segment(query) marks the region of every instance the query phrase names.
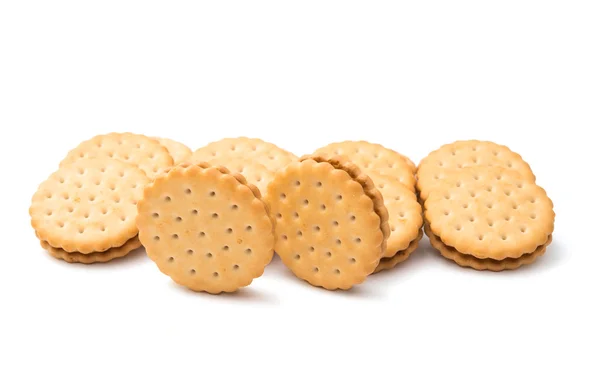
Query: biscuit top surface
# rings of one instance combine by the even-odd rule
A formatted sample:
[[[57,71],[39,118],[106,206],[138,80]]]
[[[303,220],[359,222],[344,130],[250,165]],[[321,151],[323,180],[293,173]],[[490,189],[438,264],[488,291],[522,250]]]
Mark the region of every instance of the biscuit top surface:
[[[204,161],[213,164],[217,164],[227,166],[228,161],[233,158],[244,159],[248,162],[257,162],[272,172],[276,171],[286,166],[291,162],[298,159],[295,155],[271,143],[256,138],[239,137],[235,138],[227,138],[213,142],[195,151],[189,161],[196,162]]]
[[[98,159],[82,159],[74,163],[63,166],[41,184],[32,199],[30,210],[32,224],[39,238],[54,247],[70,252],[90,253],[104,251],[112,247],[120,246],[138,233],[135,224],[136,204],[143,194],[143,190],[149,180],[142,170],[134,166],[117,160]]]
[[[149,257],[156,263],[160,270],[178,283],[195,290],[216,293],[225,291],[230,292],[249,284],[255,278],[261,275],[272,257],[274,245],[273,224],[266,205],[260,198],[260,192],[253,186],[246,184],[243,176],[229,174],[227,169],[206,164],[190,164],[184,163],[173,168],[165,175],[158,177],[145,191],[143,200],[138,204],[139,215],[137,219],[140,239],[147,251]]]
[[[433,233],[439,237],[448,246],[453,247],[459,252],[481,258],[489,258],[499,260],[507,258],[516,258],[531,252],[547,241],[553,230],[555,215],[552,202],[543,189],[531,182],[525,181],[510,182],[495,180],[483,183],[464,182],[444,190],[432,191],[425,203],[425,216]]]
[[[347,158],[358,166],[370,177],[374,177],[378,174],[384,175],[396,178],[409,189],[414,190],[416,180],[414,176],[415,168],[414,164],[406,157],[390,149],[386,148],[379,144],[370,143],[365,141],[346,141],[327,145],[316,150],[313,154],[322,155],[326,157],[337,156],[341,156]]]
[[[457,141],[453,143],[447,144],[432,152],[420,162],[417,172],[417,186],[423,199],[435,188],[439,179],[444,177],[445,172],[472,166],[494,166],[507,168],[516,172],[520,173],[523,178],[530,181],[535,181],[535,177],[529,165],[524,161],[520,155],[512,151],[506,146],[487,141],[470,140],[466,141]]]
[[[272,179],[274,175],[274,172],[269,170],[263,165],[256,161],[249,161],[248,159],[241,157],[231,157],[224,161],[223,159],[215,158],[209,158],[206,162],[214,166],[223,166],[233,173],[237,173],[243,175],[247,182],[256,186],[260,191],[262,195],[266,194],[266,188],[268,184]]]
[[[419,235],[423,223],[422,212],[422,208],[417,199],[415,193],[411,191],[394,178],[380,175],[377,178],[373,178],[373,182],[382,195],[389,215],[390,235],[387,242],[387,248],[384,257],[390,257],[395,256],[397,252],[401,251],[407,248],[414,239]]]
[[[191,149],[187,146],[181,143],[174,140],[168,138],[158,137],[153,138],[166,148],[173,159],[174,164],[178,164],[186,160],[190,157],[192,153]]]
[[[267,198],[276,221],[276,250],[283,261],[295,274],[313,284],[331,289],[340,288],[345,289],[364,280],[375,268],[383,252],[389,232],[387,220],[387,211],[383,205],[383,199],[368,177],[362,175],[355,165],[334,163],[315,157],[293,163],[278,173],[268,188]]]
[[[69,152],[65,159],[61,162],[61,166],[71,163],[78,160],[87,158],[112,159],[120,160],[139,167],[152,179],[159,174],[165,169],[173,165],[173,159],[166,148],[160,144],[157,140],[141,135],[130,133],[109,133],[111,134],[99,135],[81,143],[75,148]]]

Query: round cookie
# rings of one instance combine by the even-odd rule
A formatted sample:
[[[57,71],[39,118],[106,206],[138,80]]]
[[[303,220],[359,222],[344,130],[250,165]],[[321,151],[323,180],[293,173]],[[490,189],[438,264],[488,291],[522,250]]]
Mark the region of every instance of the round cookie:
[[[370,177],[372,178],[379,174],[385,175],[395,178],[412,191],[415,191],[415,179],[414,175],[416,168],[413,162],[405,156],[381,145],[364,141],[344,141],[330,144],[315,150],[314,154],[322,155],[327,157],[334,156],[344,156],[357,165]]]
[[[145,189],[144,198],[139,202],[137,222],[139,230],[139,237],[148,255],[156,264],[160,271],[177,283],[195,291],[203,291],[214,294],[235,291],[250,284],[256,278],[262,275],[266,266],[272,260],[274,244],[273,224],[266,204],[261,200],[260,193],[254,186],[246,184],[243,176],[230,174],[226,168],[213,167],[205,163],[195,165],[184,163],[174,167],[165,175],[159,177]]]
[[[103,252],[111,248],[120,247],[137,234],[135,219],[137,212],[136,205],[149,181],[144,172],[135,166],[117,160],[103,159],[82,159],[73,163],[64,165],[43,182],[33,196],[30,208],[31,224],[40,240],[48,242],[51,247],[61,248],[67,252],[77,252],[85,254],[96,252]]]
[[[268,187],[267,199],[276,220],[276,251],[284,263],[297,277],[306,281],[312,285],[331,290],[339,289],[346,290],[364,281],[375,269],[386,247],[386,241],[389,236],[388,215],[381,194],[374,186],[371,180],[354,165],[336,158],[326,159],[316,156],[303,158],[277,173]]]
[[[387,241],[387,248],[382,257],[396,257],[397,253],[406,249],[419,234],[423,225],[422,208],[417,200],[416,195],[394,178],[387,176],[380,175],[372,178],[373,182],[382,195],[389,215],[390,236]]]
[[[497,180],[487,184],[462,183],[443,190],[432,191],[425,203],[425,218],[431,230],[446,246],[455,248],[458,252],[482,259],[487,258],[498,260],[509,258],[518,258],[525,254],[534,252],[538,247],[546,242],[553,231],[555,215],[552,202],[543,189],[534,183],[517,181],[513,183]]]
[[[447,144],[432,152],[420,162],[417,172],[417,188],[419,191],[421,200],[425,200],[432,190],[439,186],[439,179],[445,178],[445,172],[473,166],[494,166],[507,168],[516,172],[520,173],[524,180],[535,181],[535,177],[528,163],[524,161],[520,155],[512,151],[506,146],[487,141],[471,140],[466,141],[457,141],[453,143]]]
[[[418,247],[420,241],[423,235],[423,231],[419,230],[418,236],[411,242],[407,248],[401,251],[397,252],[394,256],[387,258],[382,258],[375,270],[374,274],[382,271],[391,269],[403,262],[407,260],[410,256]]]
[[[109,249],[109,250],[102,252],[95,252],[87,254],[84,254],[76,252],[69,253],[59,248],[55,248],[51,246],[45,241],[40,241],[41,246],[51,255],[55,258],[63,260],[70,263],[80,263],[87,264],[108,262],[114,259],[121,258],[127,255],[141,246],[141,244],[137,236],[127,241],[123,246]]]
[[[154,139],[142,135],[130,133],[109,133],[111,134],[99,135],[81,143],[75,148],[70,151],[60,164],[61,167],[79,160],[88,158],[109,159],[119,160],[136,166],[143,170],[148,177],[153,178],[160,174],[167,168],[173,165],[173,159],[166,148]]]
[[[174,164],[178,164],[186,160],[190,157],[192,153],[191,149],[187,146],[181,143],[171,139],[162,137],[154,137],[160,144],[166,148],[173,159]]]
[[[258,162],[271,172],[275,172],[283,168],[292,162],[298,159],[295,155],[271,143],[255,138],[240,137],[236,138],[227,138],[213,142],[195,151],[188,162],[206,162],[227,167],[229,159],[245,159],[250,167],[252,162]]]
[[[450,260],[463,267],[469,267],[480,271],[485,270],[494,271],[513,270],[525,265],[533,263],[536,259],[544,254],[547,247],[552,243],[552,234],[545,243],[537,247],[532,253],[524,254],[518,258],[507,258],[502,260],[486,259],[481,259],[465,254],[460,253],[456,249],[446,246],[426,225],[425,230],[432,246],[439,251],[441,255]]]

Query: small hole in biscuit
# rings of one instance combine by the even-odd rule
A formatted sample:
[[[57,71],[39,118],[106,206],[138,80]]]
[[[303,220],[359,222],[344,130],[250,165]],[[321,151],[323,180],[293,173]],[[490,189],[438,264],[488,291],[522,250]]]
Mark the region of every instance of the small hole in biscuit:
[[[295,254],[294,258],[295,260],[299,260],[301,258],[299,254]]]
[[[310,252],[314,252],[315,250],[316,249],[312,246],[310,246],[309,249]]]
[[[488,221],[488,225],[489,227],[493,227],[494,226],[494,222],[492,221]]]
[[[83,186],[81,182],[77,181],[76,183],[75,181],[75,186],[78,188],[82,188],[82,186]]]
[[[511,191],[509,190],[505,190],[504,193],[506,196],[510,196],[511,195]]]
[[[72,213],[74,210],[75,209],[71,206],[69,206],[67,210],[68,210],[69,213]]]
[[[233,270],[235,271],[239,270],[239,264],[238,266],[237,264],[233,266]]]
[[[513,210],[517,210],[518,209],[518,205],[515,203],[513,203],[512,208]]]
[[[178,239],[179,238],[178,234],[172,234],[172,238],[174,239]]]
[[[216,213],[214,213],[210,216],[214,219],[216,219],[220,216]]]
[[[536,219],[536,214],[531,214],[530,217],[532,219]]]
[[[470,216],[469,219],[470,222],[474,222],[475,220],[476,219],[472,216]]]
[[[69,199],[69,195],[67,193],[63,193],[63,196],[62,196],[64,200],[68,200]]]
[[[522,188],[523,186],[523,184],[522,183],[518,183],[517,186],[518,188]]]
[[[191,189],[187,188],[186,190],[185,188],[185,193],[187,194],[191,194]]]
[[[197,272],[196,271],[195,269],[191,269],[190,272],[191,275],[193,275]]]
[[[336,195],[336,197],[335,197],[337,201],[341,201],[343,197],[341,196],[343,195],[338,195],[340,194]]]
[[[319,232],[320,231],[320,227],[318,226],[314,226],[314,231]]]
[[[83,227],[79,227],[78,230],[78,232],[81,234],[85,232],[83,231],[85,231]]]
[[[318,267],[314,267],[313,270],[313,272],[318,273],[319,272],[319,268]]]
[[[536,201],[536,199],[532,197],[529,202],[531,203],[535,203]]]
[[[281,199],[285,199],[286,198],[286,194],[285,193],[281,193],[280,196]]]
[[[447,216],[451,213],[447,210],[445,210],[444,213],[445,216]]]
[[[463,184],[459,181],[456,182],[456,187],[461,187],[462,185]]]
[[[512,168],[513,166],[511,162],[508,162],[507,165],[508,168]]]
[[[214,278],[218,278],[219,277],[219,273],[217,272],[213,272],[213,274],[212,274]]]
[[[231,209],[234,210],[238,210],[239,206],[236,204],[235,204],[231,206]]]
[[[439,175],[435,174],[437,175],[434,175],[434,179],[437,180],[441,179],[440,178]]]
[[[453,150],[451,153],[452,156],[455,156],[456,155],[456,151]]]
[[[322,209],[320,210],[324,210],[322,211],[326,210],[326,205],[322,204],[321,204],[320,208]]]
[[[170,202],[171,201],[171,197],[169,196],[167,196],[164,198],[166,202]]]
[[[297,231],[297,235],[298,237],[302,237],[303,235],[302,231]]]
[[[210,252],[209,252],[204,255],[208,258],[212,258],[213,256],[214,255]]]
[[[493,205],[492,203],[487,203],[486,206],[488,209],[492,209]]]
[[[127,216],[121,216],[120,219],[122,222],[125,222],[127,218],[125,217]]]
[[[160,237],[159,236],[155,236],[152,238],[156,241],[159,241],[160,239]]]
[[[336,274],[340,274],[340,270],[338,269],[334,269],[334,273]]]
[[[319,180],[316,184],[317,187],[321,187],[322,186],[322,182],[320,181]]]
[[[189,249],[185,252],[189,255],[193,255],[194,254],[194,250],[190,249]]]
[[[215,191],[211,191],[209,194],[210,197],[212,197],[216,196],[216,192]]]
[[[247,232],[251,232],[252,230],[252,226],[248,225],[248,227],[247,225],[245,229]]]
[[[94,201],[96,197],[94,195],[90,195],[88,199],[89,199],[90,202],[93,202]]]
[[[349,258],[349,260],[351,264],[355,264],[356,263],[356,259],[354,258]]]
[[[119,196],[115,196],[113,199],[114,202],[116,203],[120,203],[120,198]]]
[[[155,218],[159,218],[159,214],[155,212],[155,213],[152,214],[152,217]]]
[[[65,223],[63,222],[58,222],[57,225],[61,228],[63,228],[65,225]]]
[[[226,233],[230,234],[233,233],[233,229],[232,228],[228,228],[226,231]]]
[[[493,153],[494,156],[498,156],[499,152],[498,154],[498,151],[494,150]]]
[[[351,221],[355,221],[356,219],[357,218],[353,215],[351,215],[350,218]]]
[[[491,186],[487,186],[489,187],[486,187],[486,189],[488,192],[492,192],[492,190],[493,190]]]
[[[506,216],[505,215],[504,220],[508,222],[509,220],[510,222],[511,218],[510,216]]]
[[[476,195],[476,193],[472,191],[470,191],[470,195],[473,199]]]
[[[191,211],[192,215],[198,215],[199,211],[196,209],[194,209]]]
[[[294,212],[293,215],[295,219],[298,219],[299,218],[299,214],[296,212]]]
[[[445,194],[444,197],[447,201],[448,200],[450,199],[450,195],[449,194]]]
[[[337,245],[341,245],[342,243],[343,242],[339,239],[337,239],[336,242]]]
[[[86,171],[84,171],[86,170],[82,168],[78,168],[78,171],[79,175],[84,175]]]
[[[114,184],[110,184],[109,187],[110,190],[112,191],[116,190],[116,185]]]
[[[222,250],[225,251],[229,251],[229,247],[230,246],[226,245],[222,247]]]
[[[282,218],[282,214],[281,213],[277,213],[276,216],[277,219],[281,219]]]
[[[525,227],[521,227],[520,229],[521,233],[525,233],[526,232],[526,228]]]
[[[168,260],[168,262],[173,262],[174,261],[174,257],[169,257]]]
[[[463,228],[459,225],[456,225],[455,227],[456,231],[461,231],[462,229]]]
[[[47,216],[50,216],[54,213],[50,210],[48,210],[46,213]]]
[[[303,202],[304,207],[305,206],[308,206],[309,202],[306,198]]]
[[[507,236],[505,235],[501,235],[501,238],[504,242],[507,238]]]
[[[252,254],[252,250],[249,248],[248,247],[245,251],[245,252],[247,255],[251,255]]]
[[[300,181],[296,180],[294,184],[295,184],[296,187],[299,187],[301,185]]]
[[[339,227],[339,222],[337,221],[333,221],[333,226],[337,227],[338,225]]]
[[[478,238],[479,241],[482,241],[483,239],[483,235],[479,235]]]
[[[357,243],[361,243],[362,242],[361,238],[355,238],[355,242]]]
[[[462,205],[463,210],[464,209],[466,209],[470,206],[466,203]]]
[[[287,235],[284,234],[281,236],[282,240],[287,240],[288,239]]]
[[[105,215],[108,213],[108,209],[106,207],[102,207],[101,212],[104,216]]]

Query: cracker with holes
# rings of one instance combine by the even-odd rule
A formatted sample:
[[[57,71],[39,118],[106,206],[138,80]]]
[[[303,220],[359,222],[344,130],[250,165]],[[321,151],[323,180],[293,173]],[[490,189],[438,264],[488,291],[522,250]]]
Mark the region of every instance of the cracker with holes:
[[[43,182],[33,196],[29,211],[32,225],[39,239],[54,248],[63,250],[70,253],[88,254],[101,252],[120,247],[137,235],[135,220],[137,212],[136,205],[143,193],[144,188],[149,181],[144,172],[135,166],[117,160],[103,159],[82,159],[73,163],[64,165]]]
[[[173,159],[174,164],[178,164],[183,162],[187,160],[191,156],[192,152],[190,148],[182,143],[168,138],[160,137],[152,137],[156,140],[163,146],[165,147]]]
[[[514,268],[531,262],[544,253],[553,232],[555,215],[552,202],[543,188],[530,181],[521,178],[511,179],[508,171],[501,177],[497,177],[498,169],[493,170],[494,175],[483,175],[486,167],[479,167],[479,177],[473,177],[473,172],[462,172],[463,178],[455,178],[456,184],[449,184],[447,188],[432,191],[425,202],[425,214],[427,229],[432,245],[441,250],[442,255],[460,264],[483,270],[493,270],[497,271]]]
[[[70,164],[81,159],[93,158],[102,159],[116,159],[136,166],[145,172],[148,177],[153,178],[160,174],[173,165],[173,159],[166,148],[156,140],[142,135],[127,133],[109,133],[111,134],[99,135],[81,143],[75,148],[71,150],[61,162],[61,166]]]
[[[413,192],[415,189],[415,179],[414,174],[416,170],[415,164],[407,157],[381,145],[364,141],[344,141],[342,142],[332,143],[316,150],[314,153],[320,155],[327,157],[334,156],[344,156],[357,165],[371,178],[381,175],[393,177]]]
[[[255,182],[263,194],[265,194],[264,186],[270,182],[275,172],[285,167],[292,162],[297,161],[297,157],[293,154],[271,143],[256,138],[238,137],[236,138],[227,138],[213,142],[195,151],[190,158],[188,162],[206,162],[215,166],[224,166],[231,170],[236,169],[251,182]]]
[[[465,168],[476,166],[490,166],[506,168],[520,174],[523,179],[535,182],[535,177],[528,163],[518,154],[512,151],[506,146],[487,141],[467,140],[447,144],[432,152],[420,162],[417,172],[417,187],[420,199],[425,202],[431,192],[440,187],[440,182],[449,176],[449,173]]]
[[[417,199],[415,193],[409,190],[396,179],[388,176],[381,175],[373,179],[375,185],[382,195],[389,215],[390,236],[387,241],[387,248],[383,256],[384,258],[395,257],[397,253],[401,252],[405,255],[404,260],[410,255],[410,252],[405,252],[416,240],[417,244],[423,223],[422,212],[422,208]]]
[[[267,199],[276,220],[276,251],[284,263],[297,277],[306,281],[312,285],[331,290],[341,289],[346,290],[362,282],[374,271],[386,249],[386,243],[389,236],[388,214],[381,195],[370,178],[361,172],[357,166],[340,158],[326,158],[318,156],[307,156],[278,172],[268,187]]]
[[[139,237],[149,256],[156,264],[160,271],[177,283],[192,290],[215,294],[235,291],[250,284],[256,278],[262,275],[267,264],[271,261],[274,250],[274,227],[268,209],[256,187],[247,183],[243,176],[230,174],[225,167],[213,167],[206,163],[192,164],[185,163],[174,167],[166,174],[159,177],[145,190],[143,199],[139,202],[137,222],[139,230]]]

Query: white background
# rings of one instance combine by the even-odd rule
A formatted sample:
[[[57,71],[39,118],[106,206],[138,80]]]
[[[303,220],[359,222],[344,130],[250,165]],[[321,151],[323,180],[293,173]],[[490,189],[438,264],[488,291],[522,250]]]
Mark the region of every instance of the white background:
[[[598,382],[600,255],[598,249],[598,140],[593,138],[600,125],[600,4],[596,1],[291,1],[42,1],[0,1],[0,128],[2,132],[2,262],[0,266],[0,382],[226,381],[256,379],[263,381],[434,381],[556,381]],[[468,138],[487,139],[508,145],[527,160],[556,205],[557,219],[553,245],[536,264],[514,272],[492,273],[462,269],[438,256],[424,239],[413,257],[395,270],[372,277],[351,292],[334,293],[311,287],[292,276],[279,261],[269,266],[264,276],[235,296],[212,296],[192,293],[173,284],[140,251],[126,259],[103,265],[72,265],[52,259],[41,250],[29,223],[28,206],[37,185],[53,172],[67,151],[91,136],[112,131],[128,131],[174,138],[196,148],[219,138],[243,135],[266,139],[300,155],[332,141],[362,139],[382,143],[411,157],[416,162],[444,143]]]

